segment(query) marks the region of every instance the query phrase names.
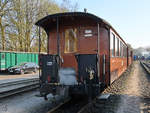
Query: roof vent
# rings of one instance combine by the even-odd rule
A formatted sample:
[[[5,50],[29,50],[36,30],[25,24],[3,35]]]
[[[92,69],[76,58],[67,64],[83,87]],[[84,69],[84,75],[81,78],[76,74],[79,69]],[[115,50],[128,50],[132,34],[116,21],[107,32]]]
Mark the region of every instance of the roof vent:
[[[84,12],[87,13],[87,9],[85,8],[84,7]]]

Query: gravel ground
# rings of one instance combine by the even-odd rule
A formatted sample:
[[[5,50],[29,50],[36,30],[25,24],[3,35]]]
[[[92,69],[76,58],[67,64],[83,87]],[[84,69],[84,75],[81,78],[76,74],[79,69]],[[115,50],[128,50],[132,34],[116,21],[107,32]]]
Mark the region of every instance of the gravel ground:
[[[83,113],[150,113],[150,74],[147,73],[142,67],[138,61],[137,61],[132,64],[129,69],[124,72],[122,76],[118,79],[109,87],[103,92],[103,95],[110,93],[110,97],[107,99],[102,100],[97,99],[92,105],[93,107],[85,109],[85,112]]]
[[[84,110],[84,113],[150,113],[150,74],[147,74],[138,61],[137,61],[133,63],[133,64],[125,73],[109,87],[102,93],[105,94],[111,93],[110,97],[106,100],[96,100],[93,105],[93,109],[89,108]],[[50,101],[45,101],[41,98],[35,96],[38,92],[36,91],[34,92],[28,93],[17,95],[19,96],[14,96],[0,101],[0,113],[46,113],[51,107],[52,109],[52,96],[49,97]]]
[[[41,97],[36,97],[35,95],[39,94],[38,93],[38,91],[31,91],[33,92],[29,92],[15,95],[16,96],[12,96],[8,98],[6,98],[0,101],[0,113],[46,113],[52,108],[58,104],[61,100],[61,97],[56,96],[56,100],[54,99],[52,95],[48,95],[48,99],[50,100],[46,101]]]
[[[13,96],[8,97],[0,100],[0,113],[46,113],[55,106],[61,102],[63,98],[59,96],[57,96],[54,98],[50,93],[48,96],[48,101],[45,101],[43,97],[37,97],[36,95],[40,94],[39,93],[39,91],[37,90],[28,92],[25,93],[17,94]],[[21,74],[16,74],[0,73],[0,84],[8,82],[16,81],[21,80],[29,79],[33,78],[37,78],[39,77],[38,73],[32,73],[20,75]]]
[[[141,66],[139,62],[134,62],[130,69],[125,72],[118,80],[111,85],[112,86],[108,88],[102,93],[111,93],[113,97],[114,96],[117,96],[120,102],[118,104],[117,110],[114,112],[119,113],[150,113],[150,74],[147,73]],[[114,101],[115,103],[115,100]]]

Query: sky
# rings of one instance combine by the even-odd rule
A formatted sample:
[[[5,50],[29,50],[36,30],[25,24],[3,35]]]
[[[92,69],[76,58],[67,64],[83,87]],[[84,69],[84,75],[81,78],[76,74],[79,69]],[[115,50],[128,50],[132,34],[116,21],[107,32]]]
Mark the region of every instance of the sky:
[[[79,11],[83,12],[84,8],[86,8],[88,13],[91,13],[95,15],[104,19],[109,22],[124,40],[128,43],[134,48],[150,46],[150,0],[70,0],[70,1],[79,3],[78,4],[78,11]]]

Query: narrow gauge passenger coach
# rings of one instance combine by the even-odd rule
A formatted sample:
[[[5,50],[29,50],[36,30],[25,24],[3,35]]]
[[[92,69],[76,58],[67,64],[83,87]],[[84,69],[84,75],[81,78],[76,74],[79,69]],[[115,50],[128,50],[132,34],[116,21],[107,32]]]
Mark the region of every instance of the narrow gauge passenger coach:
[[[100,93],[103,89],[109,85],[121,75],[127,68],[131,64],[132,60],[132,54],[124,40],[123,40],[111,25],[104,20],[94,15],[89,13],[79,12],[69,12],[65,13],[59,13],[47,16],[38,21],[36,25],[43,28],[46,32],[48,37],[48,43],[47,47],[48,47],[47,55],[40,55],[40,64],[42,72],[41,71],[40,79],[41,89],[40,87],[41,96],[47,97],[45,96],[50,93],[57,94],[57,93],[61,94],[65,92],[76,95],[77,94],[92,96],[93,97]]]

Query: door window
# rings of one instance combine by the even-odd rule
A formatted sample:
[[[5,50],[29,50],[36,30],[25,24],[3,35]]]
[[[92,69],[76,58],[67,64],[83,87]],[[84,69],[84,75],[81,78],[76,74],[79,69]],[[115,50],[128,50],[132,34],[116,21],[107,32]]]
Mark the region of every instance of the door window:
[[[65,48],[64,53],[69,53],[78,51],[77,50],[77,29],[66,29],[65,32]]]
[[[115,49],[114,45],[115,39],[115,35],[112,33],[111,32],[110,39],[110,52],[112,53],[110,53],[113,58],[115,56],[115,52],[114,49]]]

